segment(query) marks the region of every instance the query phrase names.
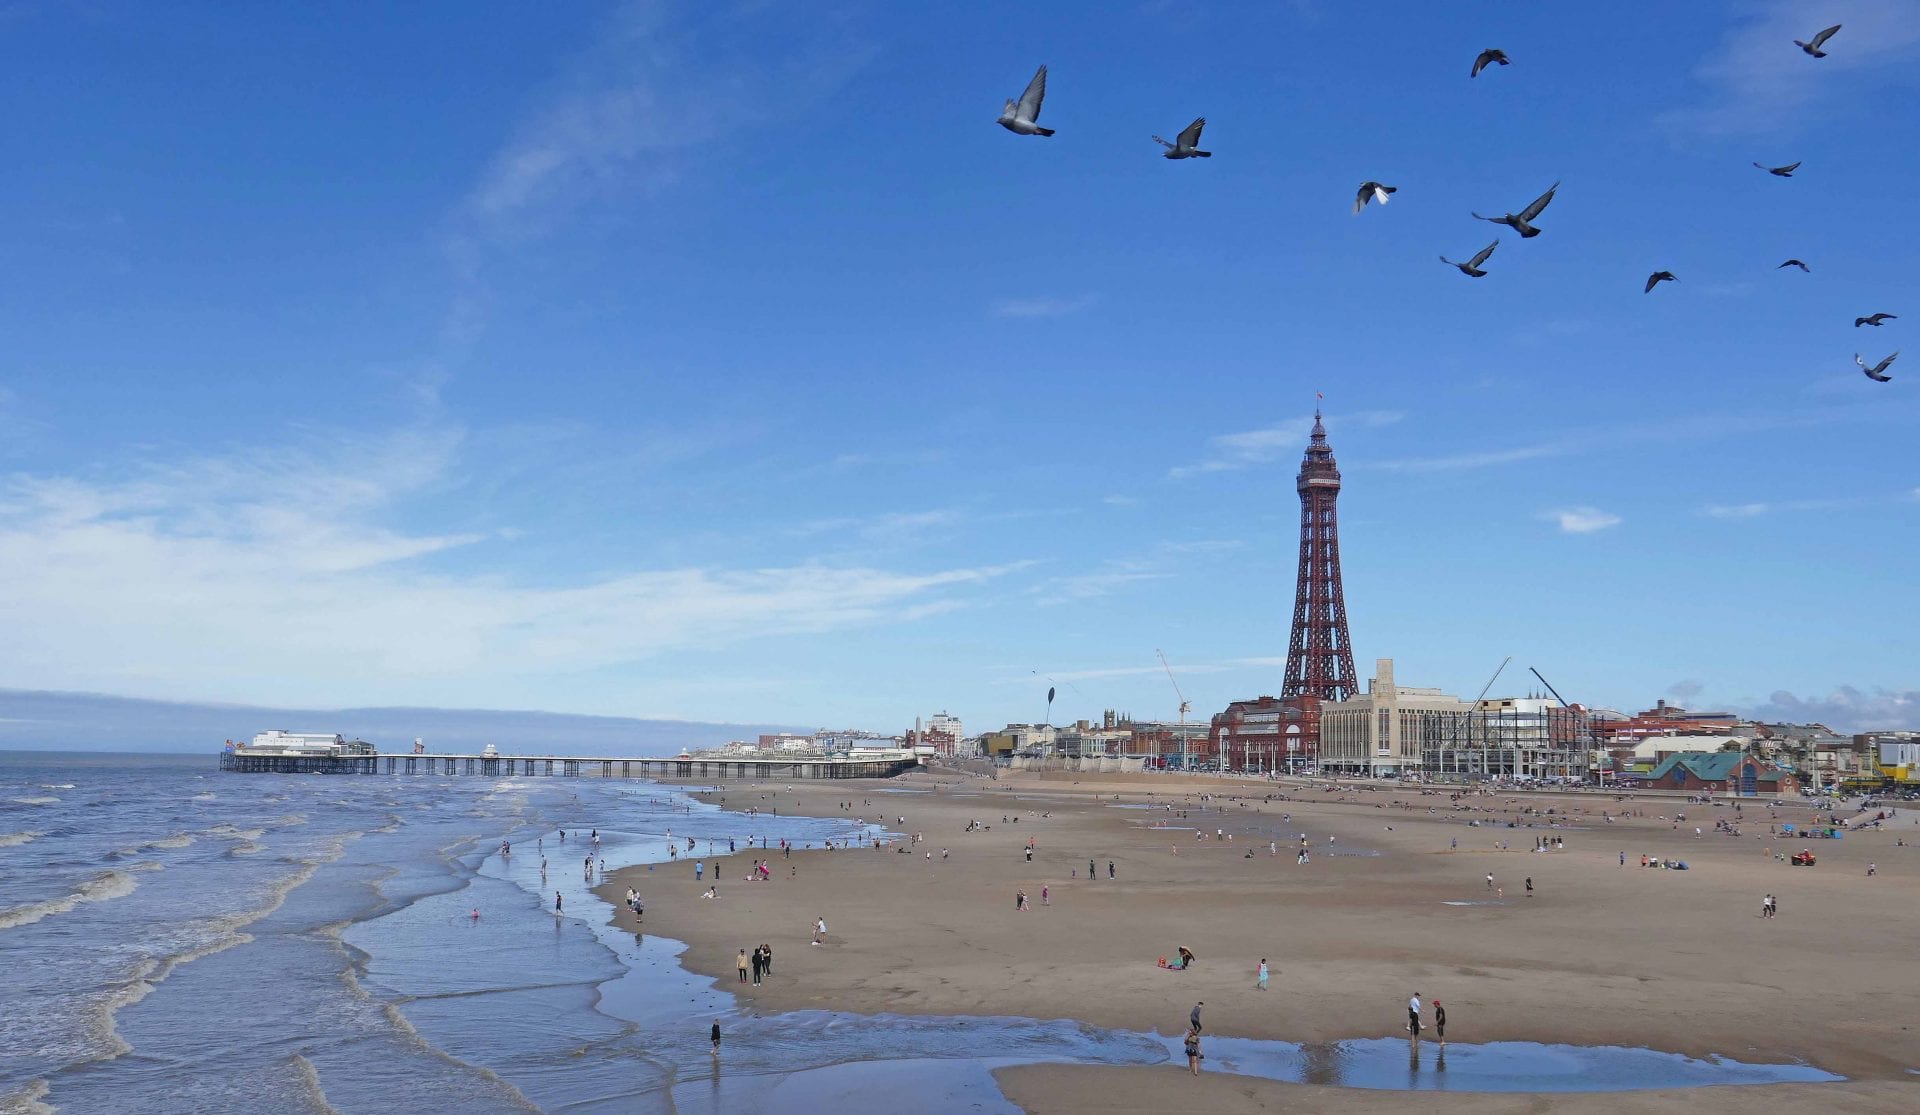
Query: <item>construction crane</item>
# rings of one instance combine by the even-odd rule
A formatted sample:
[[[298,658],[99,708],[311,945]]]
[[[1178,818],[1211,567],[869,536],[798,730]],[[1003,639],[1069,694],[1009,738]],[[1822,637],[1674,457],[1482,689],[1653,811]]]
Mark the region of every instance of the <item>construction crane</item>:
[[[1181,691],[1163,652],[1156,648],[1156,653],[1178,697],[1179,729],[1183,771],[1191,771],[1188,738],[1185,728],[1185,717],[1191,707]]]

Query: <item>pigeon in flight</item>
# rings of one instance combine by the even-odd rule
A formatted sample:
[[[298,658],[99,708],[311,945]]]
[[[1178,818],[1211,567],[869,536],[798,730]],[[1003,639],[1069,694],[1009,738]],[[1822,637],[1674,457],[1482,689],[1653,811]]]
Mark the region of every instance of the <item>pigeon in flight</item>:
[[[1820,49],[1826,41],[1841,29],[1841,25],[1836,24],[1817,33],[1810,42],[1795,40],[1795,44],[1811,57],[1820,58],[1826,57],[1826,53]]]
[[[1497,239],[1464,263],[1455,262],[1441,255],[1441,261],[1455,267],[1463,273],[1471,277],[1483,277],[1487,272],[1480,268],[1496,249],[1499,243]]]
[[[1476,77],[1488,64],[1497,64],[1504,67],[1510,64],[1510,60],[1503,50],[1495,48],[1490,48],[1483,51],[1477,56],[1469,77]]]
[[[1046,90],[1047,68],[1043,63],[1039,68],[1019,100],[1007,100],[998,121],[1001,126],[1016,134],[1049,137],[1055,134],[1053,129],[1041,127],[1037,122]]]
[[[1863,325],[1881,326],[1885,320],[1897,319],[1897,315],[1880,312],[1864,317],[1856,318],[1854,325],[1857,328]]]
[[[1790,178],[1795,170],[1801,165],[1800,160],[1788,165],[1776,167],[1768,167],[1757,162],[1753,163],[1755,167],[1766,171],[1772,175],[1784,178]]]
[[[1167,149],[1163,157],[1169,159],[1184,159],[1193,157],[1212,158],[1212,152],[1196,148],[1206,121],[1203,117],[1195,120],[1177,136],[1177,142],[1170,142],[1156,134],[1152,138]]]
[[[1374,181],[1366,181],[1360,185],[1352,211],[1357,215],[1369,201],[1376,201],[1382,205],[1388,204],[1390,194],[1397,192],[1397,187],[1390,186]]]
[[[1879,382],[1888,382],[1892,377],[1884,373],[1900,353],[1897,350],[1882,360],[1878,364],[1871,367],[1865,364],[1860,355],[1856,353],[1856,363],[1865,373],[1870,378]]]
[[[1650,293],[1659,282],[1666,281],[1677,281],[1677,277],[1670,271],[1663,270],[1652,273],[1647,279],[1643,293]]]
[[[1802,261],[1796,258],[1791,258],[1776,267],[1776,269],[1783,269],[1787,267],[1796,267],[1800,269],[1804,272],[1810,273],[1810,268]]]
[[[1531,238],[1540,234],[1541,230],[1533,226],[1530,222],[1539,216],[1552,200],[1560,183],[1556,182],[1553,187],[1537,198],[1518,214],[1509,213],[1495,218],[1484,217],[1476,212],[1472,213],[1475,218],[1494,223],[1504,224],[1518,231],[1523,238]]]

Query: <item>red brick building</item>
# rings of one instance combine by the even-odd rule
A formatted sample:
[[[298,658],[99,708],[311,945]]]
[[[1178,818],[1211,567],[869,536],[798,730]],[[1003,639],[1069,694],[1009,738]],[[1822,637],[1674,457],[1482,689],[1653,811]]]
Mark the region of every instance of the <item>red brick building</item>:
[[[1317,766],[1320,735],[1320,698],[1311,695],[1283,698],[1264,696],[1231,703],[1226,710],[1212,717],[1208,739],[1211,752],[1222,758],[1227,769],[1268,771],[1309,769]]]

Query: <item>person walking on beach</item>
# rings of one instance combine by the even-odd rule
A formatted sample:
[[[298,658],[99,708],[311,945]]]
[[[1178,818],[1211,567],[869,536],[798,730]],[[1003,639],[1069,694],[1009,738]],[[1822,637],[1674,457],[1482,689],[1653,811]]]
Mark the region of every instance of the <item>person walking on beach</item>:
[[[1261,958],[1257,968],[1256,990],[1268,990],[1269,970],[1266,958]]]
[[[1446,1013],[1439,999],[1434,999],[1433,1004],[1435,1009],[1434,1022],[1437,1039],[1441,1045],[1445,1046],[1445,1039]]]
[[[556,891],[554,907],[556,914],[563,912],[563,898],[560,892]]]
[[[1533,881],[1530,876],[1525,878],[1525,891],[1526,897],[1530,899],[1533,895],[1534,888]]]
[[[743,948],[739,950],[736,965],[739,983],[744,984],[748,982],[749,961],[746,950]]]
[[[721,1044],[721,1029],[717,1019],[712,1023],[710,1034],[712,1056],[716,1058],[719,1056]]]
[[[1042,904],[1044,906],[1050,905],[1050,887],[1043,885],[1041,896]]]
[[[703,876],[704,870],[704,861],[697,861],[695,869],[696,873],[696,881],[700,881]]]
[[[763,973],[763,958],[757,947],[751,956],[751,964],[752,982],[754,986],[759,986],[761,982]]]
[[[1032,862],[1033,858],[1034,848],[1030,845],[1024,849],[1026,863],[1027,862]]]
[[[1096,877],[1096,871],[1095,862],[1090,859],[1089,862],[1088,877],[1090,881]]]
[[[773,959],[770,944],[763,943],[761,947],[763,972],[766,976],[770,977],[772,973],[772,967]]]
[[[1200,1062],[1203,1058],[1200,1043],[1200,1031],[1197,1025],[1186,1034],[1184,1048],[1188,1061],[1190,1074],[1197,1076],[1200,1071]]]
[[[1196,1035],[1203,1029],[1201,1017],[1204,1001],[1198,1001],[1191,1011],[1189,1020],[1191,1031]]]
[[[1495,889],[1495,884],[1493,872],[1488,872],[1486,876],[1487,889]]]
[[[822,944],[825,935],[827,931],[827,926],[823,917],[817,917],[814,929],[813,939],[810,943],[814,946],[818,946]]]
[[[1110,860],[1108,864],[1108,876],[1110,880],[1114,880],[1116,877],[1116,873],[1115,862]]]

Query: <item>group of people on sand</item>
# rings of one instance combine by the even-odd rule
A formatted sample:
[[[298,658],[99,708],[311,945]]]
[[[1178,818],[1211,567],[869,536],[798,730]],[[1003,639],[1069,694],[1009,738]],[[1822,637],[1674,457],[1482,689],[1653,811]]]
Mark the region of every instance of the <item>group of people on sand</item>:
[[[738,981],[743,984],[748,983],[750,972],[752,985],[757,986],[761,984],[763,978],[771,975],[772,967],[772,951],[770,945],[764,943],[753,951],[750,957],[746,949],[741,949],[737,959]]]

